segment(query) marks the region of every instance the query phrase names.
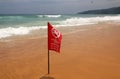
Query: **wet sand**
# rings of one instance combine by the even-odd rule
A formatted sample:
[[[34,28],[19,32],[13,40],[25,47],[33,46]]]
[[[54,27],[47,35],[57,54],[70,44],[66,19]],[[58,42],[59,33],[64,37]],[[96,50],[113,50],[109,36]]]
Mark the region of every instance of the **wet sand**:
[[[120,24],[118,23],[99,23],[101,24],[87,26],[85,27],[65,27],[57,28],[63,33],[63,37],[61,49],[61,53],[59,54],[53,51],[50,51],[50,58],[51,64],[50,71],[51,71],[49,76],[45,74],[47,74],[47,41],[46,37],[42,37],[38,35],[34,35],[26,37],[27,36],[15,37],[8,39],[0,40],[0,79],[120,79]]]

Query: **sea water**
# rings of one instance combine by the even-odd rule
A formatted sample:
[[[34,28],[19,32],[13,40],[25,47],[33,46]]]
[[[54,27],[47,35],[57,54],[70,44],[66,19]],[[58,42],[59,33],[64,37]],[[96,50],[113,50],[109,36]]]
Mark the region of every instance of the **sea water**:
[[[3,38],[4,38],[16,35],[22,35],[29,34],[32,30],[45,29],[47,28],[47,22],[49,22],[56,27],[63,27],[78,26],[83,25],[96,24],[96,23],[109,21],[120,22],[120,15],[99,15],[95,14],[97,15],[83,14],[76,14],[72,15],[0,15],[0,39]]]

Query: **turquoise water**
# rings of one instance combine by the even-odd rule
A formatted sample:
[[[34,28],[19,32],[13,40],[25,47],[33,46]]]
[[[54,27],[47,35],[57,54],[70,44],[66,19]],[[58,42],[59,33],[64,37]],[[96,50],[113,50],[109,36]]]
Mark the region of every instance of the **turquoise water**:
[[[79,18],[79,17],[83,18],[87,18],[99,16],[106,16],[104,15],[79,15],[75,14],[77,15],[0,15],[0,28],[11,27],[17,27],[24,26],[28,27],[35,26],[46,26],[46,24],[49,20],[52,24],[56,25],[60,25],[61,23],[61,21],[65,21],[66,19],[75,18],[75,17]]]
[[[30,31],[39,29],[44,28],[42,29],[47,28],[47,22],[51,22],[54,26],[66,26],[64,27],[71,26],[82,25],[95,24],[99,22],[109,21],[113,21],[120,22],[120,15],[96,15],[80,14],[77,14],[73,15],[0,15],[0,38],[4,38],[9,36],[18,35],[22,35],[30,33]]]
[[[70,20],[75,19],[75,20],[78,19],[78,21],[80,17],[82,22],[82,19],[87,18],[86,20],[86,22],[88,18],[92,18],[99,17],[109,16],[107,15],[94,15],[80,14],[82,15],[77,14],[75,15],[0,15],[0,28],[13,27],[21,27],[19,26],[23,27],[21,26],[25,27],[38,26],[46,26],[46,23],[49,21],[54,25],[66,25],[64,23],[63,21],[63,24],[62,23],[62,21],[69,20],[67,19],[72,19]],[[117,15],[108,15],[110,16],[115,16]]]
[[[46,23],[49,21],[54,24],[56,25],[57,23],[59,26],[59,21],[65,20],[66,19],[70,17],[71,16],[67,16],[55,15],[14,15],[16,16],[12,15],[1,15],[0,18],[0,28],[11,27],[18,27],[23,26],[27,27],[36,26],[46,26]]]

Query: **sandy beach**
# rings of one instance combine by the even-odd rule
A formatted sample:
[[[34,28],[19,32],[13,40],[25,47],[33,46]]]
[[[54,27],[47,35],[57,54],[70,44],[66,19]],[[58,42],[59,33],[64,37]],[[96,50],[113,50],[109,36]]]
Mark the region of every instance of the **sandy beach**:
[[[46,36],[40,37],[42,36],[36,35],[25,36],[6,38],[8,39],[1,39],[0,42],[0,79],[120,79],[120,23],[113,23],[107,22],[109,23],[101,23],[93,25],[90,25],[82,27],[83,26],[77,27],[64,27],[58,28],[63,34],[62,44],[61,48],[61,52],[60,54],[53,51],[50,51],[50,59],[51,63],[50,70],[51,71],[49,77],[47,74],[47,40]]]

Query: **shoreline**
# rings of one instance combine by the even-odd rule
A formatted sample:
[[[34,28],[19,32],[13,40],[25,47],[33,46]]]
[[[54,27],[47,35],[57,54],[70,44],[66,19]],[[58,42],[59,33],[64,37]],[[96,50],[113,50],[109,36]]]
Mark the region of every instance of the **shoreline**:
[[[112,22],[101,22],[97,24],[80,25],[74,26],[65,26],[57,27],[56,25],[55,29],[56,28],[62,32],[63,34],[67,34],[72,33],[79,31],[84,31],[92,29],[94,29],[94,25],[95,27],[95,28],[99,25],[104,24],[102,25],[107,24],[118,24],[118,26],[120,22],[116,22],[118,23],[114,22],[110,23]],[[10,36],[3,38],[0,39],[0,41],[9,40],[14,39],[12,40],[17,39],[26,39],[26,37],[30,39],[33,39],[31,38],[35,39],[36,38],[34,37],[39,38],[47,37],[47,29],[46,28],[42,29],[33,30],[28,34],[20,35],[16,35]]]
[[[98,23],[100,24],[86,26],[84,27],[69,27],[63,28],[65,27],[56,28],[62,32],[63,36],[61,49],[61,53],[59,54],[53,51],[50,51],[51,65],[51,72],[50,77],[52,77],[55,79],[119,79],[120,77],[119,72],[120,74],[120,35],[120,24],[118,23]],[[0,78],[3,79],[43,79],[43,78],[47,73],[47,41],[46,37],[43,37],[39,36],[39,34],[35,36],[34,34],[30,36],[25,36],[15,37],[7,39],[6,43],[3,39],[3,41],[0,40]],[[39,33],[39,31],[38,30],[35,34]]]

